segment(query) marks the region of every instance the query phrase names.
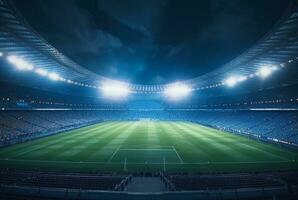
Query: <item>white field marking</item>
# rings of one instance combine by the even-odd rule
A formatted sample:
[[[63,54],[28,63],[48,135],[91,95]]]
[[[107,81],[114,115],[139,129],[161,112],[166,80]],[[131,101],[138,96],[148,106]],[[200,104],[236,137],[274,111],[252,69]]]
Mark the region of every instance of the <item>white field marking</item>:
[[[125,173],[127,170],[127,165],[126,167],[127,163],[127,158],[125,156],[124,165],[124,169],[123,169]]]
[[[182,159],[176,150],[174,146],[172,146],[173,151],[175,152],[181,163],[184,163]]]
[[[151,145],[153,148],[150,149],[172,149],[172,146],[168,145],[164,145],[162,146],[157,144],[155,145]],[[121,148],[124,149],[144,149],[142,148],[136,148],[139,147],[145,147],[143,146],[147,145],[147,143],[141,143],[143,144],[133,145],[128,145],[131,147],[135,147],[133,148]],[[122,145],[122,147],[127,147],[124,145]],[[146,149],[148,149],[147,147]]]
[[[107,163],[111,163],[112,160],[121,147],[122,146],[118,146],[118,147],[113,153],[107,162]]]
[[[169,165],[213,165],[232,164],[252,164],[271,163],[292,163],[297,161],[295,160],[290,160],[288,161],[242,161],[238,162],[236,161],[216,162],[208,162],[210,161],[203,162],[185,163],[187,162],[182,163],[178,162],[179,163],[170,162],[166,164]],[[33,162],[46,163],[62,163],[83,164],[108,164],[107,162],[89,161],[65,161],[43,160],[23,159],[0,159],[0,161],[7,161],[26,162],[30,162],[35,163]],[[159,165],[163,165],[163,162],[130,162],[129,164],[143,165],[146,164]],[[112,162],[109,164],[123,164],[123,162]]]
[[[143,149],[133,148],[130,148],[126,149],[119,149],[119,151],[173,151],[172,147],[171,149],[161,149],[157,148],[147,149]]]

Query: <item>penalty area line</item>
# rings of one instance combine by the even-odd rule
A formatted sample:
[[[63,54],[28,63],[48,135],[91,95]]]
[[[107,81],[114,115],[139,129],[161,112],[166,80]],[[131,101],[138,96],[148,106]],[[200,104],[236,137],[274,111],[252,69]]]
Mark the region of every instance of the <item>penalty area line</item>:
[[[172,148],[168,149],[163,149],[153,148],[149,149],[151,148],[144,149],[132,148],[128,148],[126,149],[119,149],[119,151],[172,151],[173,149]]]
[[[180,161],[180,163],[184,164],[182,163],[184,163],[182,159],[176,150],[174,146],[172,146],[173,151],[175,152]]]
[[[119,151],[120,147],[120,145],[113,153],[107,162],[107,163],[111,163],[112,160],[118,151]]]

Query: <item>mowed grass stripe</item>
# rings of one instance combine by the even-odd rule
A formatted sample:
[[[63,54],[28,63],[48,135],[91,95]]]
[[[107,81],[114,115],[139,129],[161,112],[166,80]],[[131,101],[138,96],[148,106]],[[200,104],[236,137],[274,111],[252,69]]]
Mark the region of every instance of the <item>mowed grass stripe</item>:
[[[1,150],[0,153],[0,157],[6,156],[7,154],[11,154],[21,152],[29,150],[26,148],[32,148],[36,145],[41,145],[41,146],[45,144],[47,145],[49,144],[56,143],[56,141],[61,141],[62,143],[66,139],[75,135],[79,134],[83,134],[84,132],[89,130],[95,127],[100,127],[109,126],[113,124],[116,124],[116,122],[108,122],[104,123],[101,123],[93,125],[90,126],[90,128],[86,127],[80,128],[74,130],[68,131],[54,135],[30,141],[20,144],[11,146]]]
[[[247,144],[256,145],[260,148],[263,148],[267,150],[270,150],[270,152],[285,153],[285,150],[274,145],[270,145],[270,144],[255,140],[254,141],[253,139],[254,143],[251,143],[252,140],[251,139],[246,137],[233,134],[228,133],[224,131],[222,131],[208,127],[196,124],[193,125],[196,126],[198,128],[206,130],[210,132],[221,133],[225,135],[225,138],[230,138],[233,143],[236,139],[238,141],[237,144],[241,144],[242,143]]]
[[[154,148],[159,149],[159,145],[148,143],[148,136],[145,134],[148,134],[148,127],[147,127],[149,122],[143,121],[141,122],[136,122],[140,124],[139,125],[127,138],[123,143],[123,144],[119,150],[114,156],[112,160],[111,158],[111,163],[119,162],[122,163],[122,169],[124,166],[124,161],[126,160],[128,166],[129,164],[129,170],[131,166],[133,169],[137,169],[139,170],[145,167],[146,169],[145,162],[155,161],[151,157],[153,152],[149,151],[143,151],[140,149],[150,149]],[[134,163],[142,163],[145,165],[143,166],[137,165]],[[135,149],[132,151],[126,151],[126,149]]]
[[[267,157],[269,161],[270,160],[290,160],[294,159],[289,157],[294,157],[291,152],[287,152],[287,151],[281,148],[279,148],[274,145],[268,144],[263,142],[257,141],[241,136],[232,134],[214,129],[207,127],[195,124],[191,124],[190,128],[193,129],[198,129],[207,134],[209,134],[213,133],[214,134],[208,136],[216,141],[218,141],[214,137],[214,136],[219,138],[217,139],[221,141],[221,143],[227,142],[227,145],[232,146],[238,151],[241,150],[243,154],[253,154],[253,159],[258,159],[258,155],[262,161],[263,159],[264,161],[264,157]],[[262,155],[265,154],[266,156]]]
[[[225,151],[224,156],[222,152],[218,153],[219,152],[218,147],[215,143],[217,143],[217,140],[213,141],[210,145],[210,140],[206,134],[201,130],[194,130],[189,127],[189,124],[179,123],[178,123],[174,125],[177,130],[181,134],[185,137],[187,141],[189,141],[199,149],[200,155],[200,157],[193,157],[192,158],[190,153],[190,155],[191,161],[195,163],[202,160],[199,158],[203,155],[202,154],[206,156],[204,160],[205,161],[209,162],[217,160],[218,162],[218,158],[225,157],[227,153]]]
[[[104,128],[100,129],[93,129],[92,131],[84,133],[84,137],[83,138],[79,138],[75,136],[71,138],[73,142],[69,143],[65,145],[61,145],[59,148],[48,150],[50,151],[45,152],[36,159],[44,159],[51,158],[51,160],[71,160],[69,161],[77,160],[84,161],[84,155],[88,155],[92,149],[97,150],[95,146],[99,146],[100,140],[97,140],[98,142],[94,144],[91,144],[87,142],[90,141],[96,141],[96,135],[97,136],[105,137],[103,136],[106,135],[112,135],[115,131],[117,134],[118,130],[120,130],[128,126],[126,123],[117,123],[112,126],[108,126]],[[85,149],[90,149],[87,153]],[[105,141],[101,142],[105,144]],[[79,148],[76,147],[81,147]]]
[[[67,159],[57,160],[58,159],[54,156],[55,154],[51,154],[47,156],[49,157],[42,160],[34,159],[30,160],[30,162],[23,161],[23,163],[16,160],[14,160],[8,161],[16,167],[21,167],[25,163],[24,167],[28,167],[33,166],[36,168],[40,168],[44,169],[45,168],[61,170],[66,170],[87,171],[97,169],[97,170],[102,169],[104,169],[104,165],[100,164],[100,162],[88,162],[88,164],[85,163],[81,161],[79,157],[75,157],[74,159],[67,157]],[[116,132],[120,129],[125,129],[128,124],[126,123],[117,123],[119,122],[115,123],[115,126],[121,126],[120,128],[115,130]],[[109,131],[106,131],[105,134],[109,135]],[[106,169],[113,169],[110,167],[114,167],[116,166],[111,166]],[[113,128],[114,127],[109,127],[109,129]],[[65,151],[64,149],[62,152]],[[77,140],[80,141],[80,139]],[[33,161],[36,160],[36,162]],[[117,170],[117,168],[114,169]],[[46,162],[41,162],[44,161]]]
[[[285,169],[298,169],[298,163],[290,159],[298,157],[297,151],[280,148],[277,146],[253,140],[245,137],[227,133],[219,130],[189,122],[169,122],[161,121],[157,122],[149,121],[123,121],[119,122],[105,122],[74,130],[6,148],[0,149],[0,167],[10,166],[20,168],[27,167],[48,169],[88,171],[89,170],[109,170],[122,171],[125,157],[128,156],[128,170],[137,170],[154,171],[163,169],[163,158],[169,159],[166,165],[167,170],[172,170],[178,172],[184,171],[219,170],[242,170]],[[162,151],[160,154],[154,154],[149,149],[172,149],[173,146],[179,155],[183,159],[183,163]],[[122,152],[126,149],[136,149],[136,151],[126,152]],[[5,160],[8,156],[12,160]],[[148,149],[143,151],[137,149]],[[12,156],[16,156],[14,160]]]
[[[228,159],[226,158],[232,159],[228,161],[232,161],[239,160],[244,161],[248,161],[255,160],[249,154],[239,150],[235,145],[230,145],[231,142],[235,144],[238,142],[234,140],[231,141],[231,139],[232,138],[226,138],[225,135],[221,135],[220,133],[216,132],[212,132],[202,129],[197,128],[197,127],[192,124],[177,124],[178,128],[184,127],[184,131],[188,134],[190,134],[192,138],[197,138],[201,142],[200,146],[206,151],[213,160],[209,160],[212,161],[222,161]],[[230,142],[225,142],[228,140]]]
[[[118,131],[122,129],[127,127],[128,125],[124,123],[122,123],[108,129],[102,130],[101,131],[99,135],[97,131],[93,131],[88,134],[88,137],[80,138],[77,140],[82,142],[80,143],[75,144],[75,147],[81,147],[79,148],[69,148],[68,152],[59,155],[55,158],[57,159],[57,157],[60,159],[76,160],[85,161],[90,154],[95,151],[99,151],[100,148],[108,142],[105,138],[106,136],[110,136],[117,132],[118,135]]]
[[[203,130],[207,133],[215,133],[216,135],[220,135],[222,140],[231,140],[228,145],[231,145],[235,147],[238,151],[243,153],[244,154],[248,154],[255,160],[264,161],[264,157],[266,157],[265,161],[266,160],[272,161],[277,160],[285,160],[286,162],[290,158],[287,156],[292,154],[289,152],[290,154],[286,153],[284,149],[276,147],[276,146],[262,142],[254,140],[241,136],[232,134],[214,129],[208,127],[200,126],[193,126]]]
[[[128,137],[127,137],[125,141],[123,141],[121,148],[125,149],[134,148],[138,148],[142,147],[146,148],[147,144],[146,136],[145,135],[147,132],[147,128],[146,126],[147,124],[143,122],[138,122],[137,121],[138,125],[134,130],[134,131],[130,133]]]
[[[147,135],[148,133],[148,144],[152,144],[153,146],[160,145],[160,138],[158,136],[158,132],[159,134],[157,127],[159,123],[152,122],[148,122]]]
[[[100,145],[99,149],[90,153],[90,154],[86,156],[86,160],[100,160],[108,162],[111,158],[115,151],[117,151],[127,139],[130,135],[131,134],[132,134],[139,124],[135,122],[126,122],[127,126],[123,127],[115,132],[115,134],[112,133],[112,137],[107,137],[103,138],[104,144]]]
[[[209,162],[220,161],[228,159],[226,158],[232,159],[229,161],[233,161],[238,159],[243,160],[243,159],[247,159],[247,156],[239,153],[237,150],[230,146],[225,144],[223,138],[217,136],[218,134],[208,132],[201,129],[197,129],[191,124],[177,124],[178,128],[182,126],[183,128],[184,126],[184,131],[192,138],[198,138],[196,139],[200,141],[200,146],[203,151],[207,153],[210,159]]]
[[[8,154],[18,153],[18,151],[23,151],[23,150],[27,151],[29,147],[33,147],[33,146],[42,144],[43,140],[44,142],[48,142],[49,140],[49,138],[61,137],[60,134],[55,135],[51,136],[50,136],[34,140],[22,143],[17,145],[13,145],[0,150],[0,157],[3,157],[7,155]],[[71,130],[74,131],[78,131],[78,129],[74,129],[76,130]],[[64,131],[62,134],[66,134]],[[70,130],[69,132],[71,132]],[[97,125],[98,127],[98,124]]]
[[[66,133],[51,136],[44,138],[39,139],[32,141],[33,145],[30,145],[31,142],[29,142],[23,143],[26,145],[20,144],[21,145],[12,146],[13,150],[12,152],[8,152],[4,151],[3,154],[1,151],[0,155],[2,158],[2,155],[9,155],[11,156],[5,158],[15,158],[28,154],[30,158],[30,152],[39,152],[40,150],[41,154],[44,151],[51,150],[48,147],[58,144],[65,147],[65,146],[67,139],[74,138],[79,135],[88,133],[88,129],[83,128],[83,131],[80,132],[80,128],[73,131],[70,131]],[[110,127],[115,125],[116,126],[119,124],[115,123],[104,123],[96,126],[95,128],[92,125],[92,129],[107,128],[111,128]],[[81,140],[75,140],[79,142]]]
[[[176,150],[177,150],[182,157],[183,161],[186,162],[195,162],[199,160],[202,161],[208,161],[211,159],[206,151],[203,150],[200,145],[201,142],[196,138],[190,137],[186,132],[185,134],[185,130],[176,129],[175,124],[179,122],[176,122],[171,124],[164,124],[164,128],[165,132],[168,128],[172,134],[180,135],[178,140],[176,140],[175,145]]]

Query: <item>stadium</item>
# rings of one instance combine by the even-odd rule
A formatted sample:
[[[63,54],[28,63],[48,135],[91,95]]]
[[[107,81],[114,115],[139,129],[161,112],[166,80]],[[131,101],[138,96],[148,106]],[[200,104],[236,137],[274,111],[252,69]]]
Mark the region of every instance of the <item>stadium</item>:
[[[269,1],[265,0],[248,2],[220,0],[204,1],[153,1],[53,0],[0,0],[0,199],[23,199],[27,200],[72,199],[80,200],[95,199],[279,199],[298,199],[298,25],[298,2],[294,0]]]

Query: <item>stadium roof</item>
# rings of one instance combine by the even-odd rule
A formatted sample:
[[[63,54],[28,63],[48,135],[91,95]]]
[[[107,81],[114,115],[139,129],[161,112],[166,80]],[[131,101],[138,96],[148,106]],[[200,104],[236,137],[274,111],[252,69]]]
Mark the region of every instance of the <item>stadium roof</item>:
[[[18,12],[9,1],[0,0],[0,51],[6,55],[15,55],[20,57],[33,65],[45,70],[59,74],[63,79],[80,86],[93,87],[97,87],[103,81],[112,81],[111,79],[94,73],[73,61],[64,55],[52,46],[35,31]],[[181,81],[191,86],[195,90],[199,90],[221,86],[226,78],[232,75],[236,75],[248,77],[256,73],[260,66],[266,65],[283,67],[285,63],[291,62],[292,60],[297,59],[298,51],[298,3],[294,2],[277,24],[273,27],[271,31],[253,46],[241,55],[215,70],[193,79]],[[163,92],[170,84],[158,85],[129,84],[130,89],[134,92],[141,93],[156,93]]]

